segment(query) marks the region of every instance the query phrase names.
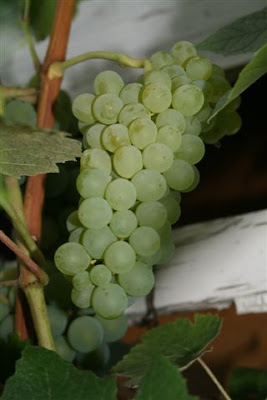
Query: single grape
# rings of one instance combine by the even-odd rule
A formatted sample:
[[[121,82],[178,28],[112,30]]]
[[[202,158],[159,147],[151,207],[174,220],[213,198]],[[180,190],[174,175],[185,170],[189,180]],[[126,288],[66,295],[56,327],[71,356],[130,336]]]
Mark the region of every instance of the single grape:
[[[92,104],[95,98],[95,95],[88,93],[84,93],[75,98],[72,104],[72,111],[75,117],[79,120],[89,125],[93,124],[96,121],[94,116],[92,112]]]
[[[119,147],[127,145],[130,145],[130,141],[129,137],[128,130],[124,125],[120,124],[114,124],[109,126],[103,131],[102,136],[102,142],[105,149],[111,152],[112,152],[116,151]]]
[[[148,265],[140,261],[137,261],[133,269],[127,273],[123,273],[118,275],[118,281],[127,294],[132,296],[137,297],[145,296],[150,293],[155,284],[155,278],[151,267]]]
[[[59,271],[67,275],[74,275],[79,272],[87,269],[90,263],[91,259],[90,257],[84,249],[82,245],[78,243],[70,242],[72,243],[66,243],[62,245],[56,250],[54,258],[55,264]]]
[[[56,353],[62,358],[66,361],[71,362],[74,360],[76,353],[69,345],[65,337],[63,336],[59,336],[54,339]]]
[[[183,191],[185,193],[193,191],[198,185],[200,181],[200,174],[198,170],[195,166],[193,166],[194,172],[194,180],[193,182],[189,188]]]
[[[80,291],[82,290],[91,283],[90,277],[88,271],[81,271],[74,275],[72,280],[72,284],[75,290]]]
[[[162,143],[166,145],[174,152],[178,150],[181,144],[182,140],[181,134],[178,129],[174,127],[169,125],[165,125],[158,130],[157,141],[158,143]]]
[[[202,107],[204,103],[204,96],[201,90],[195,85],[187,84],[189,85],[184,85],[179,87],[173,92],[172,103],[173,108],[181,112],[185,116],[190,116],[196,114]]]
[[[194,180],[194,171],[192,166],[187,162],[183,160],[181,160],[175,159],[170,169],[164,173],[164,176],[170,188],[180,191],[188,189],[190,187]]]
[[[153,143],[156,141],[157,133],[157,127],[154,122],[146,118],[137,118],[130,124],[129,129],[129,133],[131,141],[132,144],[136,147],[142,150],[143,149],[148,145]]]
[[[171,79],[175,78],[179,76],[186,76],[186,73],[184,69],[179,65],[174,64],[172,65],[168,65],[162,68],[161,70],[169,75]]]
[[[171,126],[175,128],[182,134],[184,131],[186,126],[186,122],[184,116],[179,111],[172,109],[168,109],[158,114],[156,120],[156,124],[158,128],[165,127],[166,125]]]
[[[168,170],[171,166],[173,161],[173,153],[171,149],[166,145],[162,143],[153,143],[145,148],[143,151],[143,163],[145,167],[145,168],[154,170],[160,172],[164,172]]]
[[[83,227],[79,227],[81,228],[76,228],[75,230],[71,231],[70,236],[69,234],[68,242],[72,242],[81,243],[81,241],[83,234],[85,230]]]
[[[127,316],[123,315],[115,319],[111,320],[104,319],[97,315],[96,317],[97,319],[100,323],[103,329],[104,333],[104,341],[108,343],[110,343],[114,342],[118,340],[124,336],[127,330]]]
[[[212,75],[218,75],[224,77],[225,77],[225,73],[224,69],[220,66],[216,64],[212,64],[213,69],[212,71]]]
[[[142,101],[144,105],[150,112],[155,113],[159,113],[169,108],[171,104],[172,100],[172,97],[170,89],[163,85],[158,83],[153,83],[155,84],[150,84],[144,88],[144,89],[141,96],[142,96]]]
[[[223,113],[224,117],[224,123],[226,126],[226,134],[228,135],[232,135],[236,133],[240,130],[242,123],[242,121],[240,116],[238,113],[234,111],[235,112],[225,112]]]
[[[212,97],[210,101],[213,103],[216,103],[227,91],[231,89],[231,85],[230,84],[223,76],[217,75],[212,75],[208,82],[212,85],[213,89],[213,93]]]
[[[128,126],[133,121],[138,118],[144,118],[151,119],[149,111],[145,108],[143,104],[138,103],[136,104],[128,104],[123,107],[119,115],[119,123],[124,124],[122,125]]]
[[[184,85],[191,84],[192,84],[192,80],[190,79],[185,75],[186,76],[179,76],[173,79],[172,82],[172,93],[179,87]]]
[[[185,61],[194,56],[196,56],[197,52],[193,44],[187,41],[179,41],[173,45],[172,50],[171,48],[171,53],[174,58],[174,59],[178,64],[182,65],[186,62]]]
[[[59,336],[63,333],[67,325],[68,320],[67,316],[66,311],[63,310],[53,305],[47,305],[47,310],[50,322],[52,335],[55,336],[53,337]]]
[[[159,70],[165,66],[173,64],[174,62],[172,55],[165,51],[157,51],[150,57],[150,61],[154,70]]]
[[[87,129],[84,133],[83,139],[83,143],[84,147],[89,148],[87,147],[102,149],[103,147],[101,143],[101,134],[105,128],[105,125],[97,123]]]
[[[96,77],[94,81],[94,92],[98,95],[106,93],[114,93],[118,95],[124,85],[124,83],[122,79],[119,74],[114,71],[109,70],[105,70],[107,71],[100,72]]]
[[[79,193],[83,198],[96,197],[103,197],[105,191],[108,184],[111,180],[111,177],[107,170],[90,169],[88,168],[83,170],[82,170],[78,176],[76,183],[76,186]]]
[[[209,59],[203,56],[195,56],[190,58],[186,64],[186,72],[188,77],[193,80],[208,80],[210,77],[212,73],[212,64]]]
[[[137,262],[138,261],[139,261],[143,262],[151,267],[160,263],[162,256],[161,246],[156,253],[151,256],[138,256]]]
[[[157,171],[152,170],[144,169],[135,174],[131,181],[134,185],[136,189],[137,196],[137,200],[144,201],[154,201],[158,200],[163,197],[164,193],[165,193],[167,184],[165,178]]]
[[[129,242],[132,247],[137,254],[141,256],[151,256],[157,252],[157,251],[160,247],[160,238],[156,230],[150,227],[144,226],[135,229],[132,233],[129,239]],[[122,270],[121,273],[123,272]]]
[[[78,290],[74,288],[73,288],[71,292],[71,299],[74,305],[78,307],[78,308],[82,308],[87,309],[91,304],[91,300],[92,294],[94,290],[95,286],[90,283],[88,283],[82,290]]]
[[[160,84],[167,87],[169,89],[171,89],[171,85],[172,85],[171,79],[168,74],[162,71],[155,70],[151,70],[153,71],[146,72],[144,76],[144,82],[145,86],[156,83],[156,84]]]
[[[124,290],[117,284],[109,283],[104,286],[97,287],[94,292],[92,298],[92,305],[96,313],[103,318],[108,319],[113,319],[118,317],[123,314],[128,305],[128,301],[127,296]]]
[[[213,97],[214,89],[210,82],[209,82],[205,80],[194,80],[193,83],[201,89],[204,95],[205,101],[205,102],[210,103]]]
[[[107,125],[114,124],[118,121],[118,117],[121,110],[123,106],[123,102],[116,94],[112,93],[106,93],[101,95],[97,96],[92,105],[92,109],[95,117],[99,122]]]
[[[129,243],[124,241],[118,241],[111,244],[107,249],[104,254],[104,261],[106,266],[114,273],[119,273],[128,271],[133,267],[136,260],[136,255],[133,249]]]
[[[78,211],[78,215],[81,222],[86,228],[97,229],[103,228],[105,226],[110,222],[112,215],[112,210],[108,202],[104,199],[100,197],[90,197],[90,198],[83,200],[79,207]]]
[[[105,197],[108,202],[113,209],[123,211],[121,210],[126,210],[130,208],[135,204],[136,198],[136,190],[134,186],[131,182],[126,179],[119,178],[112,181],[108,186],[106,190]]]
[[[112,277],[112,275],[109,269],[103,264],[98,264],[91,269],[90,273],[90,277],[93,284],[97,286],[102,286],[110,282]]]
[[[139,149],[133,146],[122,146],[115,151],[113,161],[113,165],[115,170],[117,174],[124,178],[131,178],[134,174],[142,169],[143,165],[142,158],[142,154]]]
[[[94,350],[98,348],[101,344],[104,336],[103,329],[99,321],[93,317],[87,316],[82,316],[73,320],[69,326],[67,335],[70,345],[77,351],[82,353],[86,353]]]
[[[187,161],[190,164],[195,164],[199,162],[203,157],[205,153],[205,146],[202,140],[199,136],[194,135],[186,134],[188,135],[183,135],[182,140],[181,146],[179,147],[178,152],[175,153],[175,158]]]
[[[190,134],[198,136],[201,132],[201,122],[194,116],[190,116],[192,117],[187,117],[185,118],[186,122],[186,127],[184,132],[184,136],[186,134]]]
[[[109,174],[111,171],[111,160],[109,154],[105,151],[101,149],[97,149],[95,148],[93,149],[88,149],[83,152],[80,161],[81,170],[87,168],[93,169],[106,170]]]
[[[112,231],[118,238],[123,239],[129,237],[132,232],[137,226],[137,220],[135,215],[132,211],[128,210],[121,210],[123,211],[118,211],[114,213],[110,222],[110,227]]]
[[[133,103],[137,103],[139,102],[139,98],[140,92],[143,87],[144,86],[140,83],[136,82],[137,83],[131,83],[124,86],[121,91],[119,95],[119,96],[123,102],[124,106],[125,105]]]
[[[167,212],[164,206],[161,202],[155,201],[150,201],[146,202],[143,202],[138,205],[135,212],[136,212],[136,217],[138,222],[140,226],[148,226],[153,228],[156,229],[160,228],[166,221],[167,219]]]
[[[178,201],[171,195],[170,195],[160,200],[160,201],[165,208],[167,213],[167,217],[168,221],[172,224],[174,224],[179,220],[181,213],[181,208]]]
[[[105,227],[98,229],[89,229],[84,232],[82,239],[82,243],[87,252],[94,258],[97,259],[101,259],[107,247],[116,240],[116,237],[112,232],[109,227],[105,226]]]

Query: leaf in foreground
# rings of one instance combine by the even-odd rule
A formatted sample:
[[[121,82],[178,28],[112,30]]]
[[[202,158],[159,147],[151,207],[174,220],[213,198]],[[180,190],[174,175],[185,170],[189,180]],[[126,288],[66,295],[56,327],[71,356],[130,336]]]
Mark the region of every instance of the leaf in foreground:
[[[267,42],[267,6],[265,8],[240,18],[220,29],[197,45],[197,50],[205,50],[225,55],[239,54],[242,53],[253,52],[257,50]]]
[[[28,127],[24,127],[15,125],[7,125],[4,123],[0,123],[0,173],[13,176],[18,178],[22,175],[33,176],[42,173],[58,172],[58,166],[55,164],[73,160],[81,155],[81,146],[79,142],[68,137],[66,133],[58,131],[55,132],[34,130]]]
[[[235,84],[232,89],[223,96],[221,98],[218,102],[213,112],[208,121],[215,117],[219,112],[229,104],[250,86],[260,78],[267,73],[267,44],[265,44],[254,56],[251,60],[243,69],[240,73],[238,78]]]
[[[142,336],[142,343],[137,345],[115,366],[113,370],[120,375],[126,376],[132,378],[126,382],[127,386],[131,386],[139,383],[151,366],[152,361],[157,354],[163,355],[180,368],[185,368],[202,355],[207,345],[216,337],[220,330],[221,322],[218,316],[209,314],[204,315],[200,314],[195,314],[194,323],[187,319],[180,319],[160,326],[152,329]]]
[[[143,379],[135,400],[178,400],[197,400],[196,396],[190,396],[187,391],[186,382],[177,368],[169,361],[164,357],[159,355],[154,359],[150,368],[146,374]]]
[[[103,378],[99,378],[90,371],[80,371],[71,364],[63,360],[54,352],[39,347],[27,346],[22,355],[22,358],[17,362],[15,375],[8,379],[1,400],[19,400],[23,399],[32,400],[83,400],[87,399],[96,400],[116,400],[116,390],[115,379],[111,377]]]

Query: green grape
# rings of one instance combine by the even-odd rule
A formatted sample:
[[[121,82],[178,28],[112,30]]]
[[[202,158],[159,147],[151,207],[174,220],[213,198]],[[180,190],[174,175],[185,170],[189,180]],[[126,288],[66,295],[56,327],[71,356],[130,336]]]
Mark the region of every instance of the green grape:
[[[171,53],[174,58],[174,59],[178,64],[182,65],[184,64],[186,60],[197,55],[197,52],[193,44],[187,41],[179,41],[173,45],[172,50],[171,48]]]
[[[193,166],[195,177],[194,175],[194,180],[190,187],[186,190],[182,191],[185,193],[193,191],[198,185],[200,181],[200,175],[198,169],[194,166]]]
[[[212,75],[210,79],[209,78],[209,83],[212,85],[213,89],[213,93],[212,97],[210,101],[213,103],[216,103],[227,91],[231,89],[231,85],[230,84],[223,76],[217,75]]]
[[[72,104],[72,111],[75,117],[82,122],[83,122],[89,125],[93,124],[96,121],[94,116],[92,112],[92,104],[95,98],[95,95],[88,93],[84,93],[75,98]]]
[[[218,115],[211,121],[210,126],[208,124],[208,130],[205,126],[205,130],[202,129],[202,133],[201,133],[200,137],[205,143],[210,144],[214,144],[216,143],[226,134],[224,126],[219,123]]]
[[[10,314],[7,316],[1,321],[0,326],[0,338],[4,340],[7,340],[9,335],[13,333],[14,329],[14,316]]]
[[[97,75],[94,81],[94,92],[98,95],[106,93],[115,93],[117,96],[125,84],[119,74],[114,71],[108,70],[102,72]]]
[[[137,196],[137,200],[142,201],[155,201],[160,199],[164,194],[166,190],[166,186],[167,186],[165,178],[157,171],[144,169],[135,174],[131,181],[134,185],[136,189]]]
[[[225,109],[224,112],[224,122],[226,126],[226,134],[228,135],[232,135],[236,133],[240,130],[242,123],[240,115],[236,112],[225,112]]]
[[[173,153],[171,149],[166,145],[162,143],[153,143],[145,148],[143,151],[143,162],[144,166],[148,169],[151,169],[160,172],[164,172],[168,170],[171,166],[173,161]]]
[[[71,292],[71,299],[74,305],[78,307],[79,308],[86,308],[90,307],[91,302],[92,294],[94,290],[95,286],[90,283],[89,282],[82,290],[78,290],[74,288],[73,288]]]
[[[208,58],[201,56],[195,56],[190,58],[186,64],[186,72],[188,77],[193,80],[208,80],[210,77],[212,73],[212,64]]]
[[[88,130],[91,125],[80,121],[78,121],[78,127],[81,134],[84,135],[84,133]]]
[[[144,118],[137,118],[130,124],[129,128],[129,132],[131,143],[136,147],[142,150],[143,149],[148,145],[155,142],[156,141],[157,133],[157,128],[154,122],[151,120]]]
[[[110,227],[113,232],[118,238],[123,239],[129,237],[132,232],[137,226],[137,220],[135,215],[132,211],[128,210],[124,210],[122,211],[118,211],[114,213],[110,222]]]
[[[199,162],[203,157],[205,153],[205,146],[202,140],[199,136],[194,135],[186,134],[188,135],[183,135],[182,140],[181,146],[179,147],[178,152],[176,152],[174,156],[178,159],[187,161],[190,164],[195,164]]]
[[[84,232],[82,239],[82,243],[87,252],[94,258],[97,259],[101,259],[107,247],[112,243],[117,240],[115,235],[112,232],[109,227],[106,226],[100,229],[89,229]]]
[[[112,275],[109,269],[103,264],[98,264],[91,269],[90,273],[90,277],[93,284],[97,286],[102,286],[110,282],[112,277]]]
[[[146,202],[143,202],[138,205],[135,212],[136,212],[136,217],[138,222],[140,226],[148,226],[153,228],[156,229],[160,228],[166,221],[167,219],[167,212],[164,206],[164,205],[157,201],[150,201]]]
[[[164,173],[164,176],[168,184],[172,189],[180,191],[188,189],[190,187],[194,180],[194,171],[192,166],[187,162],[183,160],[181,160],[175,159],[170,169]]]
[[[173,92],[172,103],[173,108],[181,112],[185,116],[190,116],[196,114],[202,107],[204,103],[204,96],[201,90],[196,85],[192,85],[188,84],[189,85],[184,85],[179,87]]]
[[[93,294],[92,299],[92,305],[96,313],[102,317],[106,319],[113,319],[118,317],[123,314],[128,305],[128,301],[127,296],[124,290],[117,284],[109,283],[104,286],[100,286],[96,288]]]
[[[214,90],[214,89],[210,82],[209,82],[205,80],[195,80],[193,83],[201,89],[204,95],[205,101],[207,103],[211,101],[213,96]]]
[[[132,247],[137,254],[141,256],[151,256],[157,252],[157,251],[160,247],[160,238],[156,230],[150,227],[145,226],[141,226],[141,227],[136,228],[132,233],[129,239],[129,242]]]
[[[158,130],[157,141],[158,143],[162,143],[166,145],[174,152],[178,150],[181,144],[182,139],[181,134],[178,129],[174,127],[169,125],[165,125]]]
[[[81,271],[74,275],[72,279],[72,284],[75,290],[76,289],[77,291],[81,291],[87,287],[91,282],[90,278],[89,273],[88,271]]]
[[[166,197],[169,195],[170,196],[177,200],[179,204],[181,203],[181,199],[182,199],[181,193],[175,190],[169,190],[169,192],[167,196]],[[194,169],[196,168],[194,167],[193,167]]]
[[[151,84],[160,84],[167,87],[169,89],[171,89],[172,84],[171,79],[168,74],[162,71],[155,70],[151,70],[153,71],[146,72],[144,78],[144,82],[145,86],[147,86]]]
[[[83,198],[96,197],[103,197],[107,186],[111,180],[111,177],[108,171],[106,170],[90,169],[88,168],[81,171],[77,178],[76,182],[76,186],[79,193]]]
[[[167,262],[173,257],[175,249],[174,243],[173,243],[171,235],[172,231],[170,222],[166,222],[166,224],[161,227],[158,231],[158,233],[160,237],[161,243],[161,258],[159,262],[159,264],[163,264]]]
[[[57,354],[66,361],[71,362],[74,360],[76,353],[69,345],[65,337],[63,336],[59,336],[54,339],[55,349]]]
[[[67,316],[66,311],[63,310],[53,305],[47,305],[47,310],[50,322],[52,335],[55,336],[53,337],[59,336],[63,333],[67,325],[68,320]]]
[[[76,228],[80,228],[82,226],[80,221],[78,217],[78,213],[76,209],[75,211],[71,212],[71,213],[68,217],[66,221],[66,226],[68,231],[70,232],[76,229]]]
[[[96,119],[101,123],[108,125],[114,124],[118,121],[118,117],[121,110],[123,106],[123,102],[116,94],[112,93],[106,93],[101,95],[97,96],[92,105],[92,109]]]
[[[79,207],[78,211],[78,215],[81,222],[86,228],[98,229],[102,228],[107,225],[110,221],[112,216],[112,210],[110,206],[106,200],[100,197],[93,197],[83,200]]]
[[[171,109],[168,109],[157,115],[156,122],[157,128],[165,127],[166,125],[171,126],[177,129],[181,134],[184,132],[186,125],[185,119],[184,117],[179,111]]]
[[[169,195],[163,199],[160,200],[160,201],[165,208],[167,213],[167,217],[168,221],[172,224],[174,224],[179,220],[181,213],[181,208],[178,201],[171,195]]]
[[[216,119],[217,118],[213,118],[210,122],[209,120],[203,121],[201,123],[201,134],[209,131],[215,127]]]
[[[74,275],[79,272],[87,269],[90,263],[91,259],[81,244],[72,242],[70,243],[66,243],[62,245],[56,250],[54,260],[56,266],[61,273],[68,275]]]
[[[220,66],[216,64],[212,64],[213,69],[212,72],[213,75],[218,75],[224,77],[225,77],[225,73],[224,69]]]
[[[158,51],[151,55],[150,61],[154,70],[158,70],[164,67],[165,66],[173,64],[174,62],[172,55],[165,51]]]
[[[127,330],[127,318],[124,314],[118,318],[111,320],[104,319],[97,315],[96,317],[97,319],[100,323],[103,329],[104,333],[104,341],[108,343],[111,343],[116,341],[122,338],[125,334]]]
[[[201,123],[198,119],[197,117],[193,116],[189,117],[187,117],[185,118],[186,122],[186,127],[184,133],[184,135],[189,134],[196,135],[196,136],[200,135],[201,131]]]
[[[239,96],[237,97],[224,108],[224,112],[231,112],[236,111],[239,107],[241,103],[241,97]]]
[[[205,104],[204,102],[203,108],[202,106],[201,110],[194,116],[199,119],[198,120],[202,122],[207,120],[210,116],[212,112],[212,109],[209,104]]]
[[[88,147],[102,149],[103,147],[101,143],[101,134],[105,128],[105,125],[97,123],[90,127],[84,132],[83,141],[84,147]]]
[[[135,204],[136,198],[136,190],[134,186],[131,182],[126,179],[119,178],[114,180],[108,185],[106,190],[105,197],[111,207],[115,210],[119,211],[126,210],[130,208]]]
[[[163,85],[158,83],[154,83],[147,86],[146,86],[142,92],[142,101],[144,105],[150,112],[155,113],[159,113],[169,108],[171,104],[172,100],[172,97],[170,89]]]
[[[95,149],[88,149],[83,152],[80,161],[81,170],[82,169],[88,168],[93,169],[106,170],[109,174],[111,171],[111,160],[109,154],[105,151],[101,149],[99,149],[93,148]]]
[[[190,79],[185,75],[186,76],[181,75],[181,76],[176,77],[172,79],[172,92],[174,92],[178,87],[189,84],[192,84],[192,80]]]
[[[120,273],[129,271],[134,265],[136,260],[136,255],[133,249],[130,244],[124,241],[118,241],[111,244],[107,249],[104,254],[104,261],[106,266],[114,273]]]
[[[131,83],[124,86],[121,91],[119,95],[119,96],[123,102],[124,106],[125,105],[133,103],[137,103],[139,102],[139,98],[140,92],[143,87],[144,86],[140,83],[136,82],[137,83]]]
[[[141,261],[137,261],[133,269],[126,273],[118,274],[118,281],[127,294],[132,296],[137,297],[145,296],[150,293],[155,284],[155,278],[151,267]]]
[[[139,171],[143,168],[142,155],[139,149],[133,146],[122,146],[115,151],[113,161],[113,165],[115,170],[118,175],[124,178],[131,178],[135,173]]]
[[[120,124],[114,124],[109,126],[103,131],[102,136],[102,142],[105,149],[111,152],[115,152],[119,147],[127,145],[130,145],[130,141],[129,137],[128,130],[124,125]]]
[[[186,73],[184,69],[179,65],[174,64],[172,65],[168,65],[162,68],[161,70],[169,75],[171,79],[175,78],[179,76],[186,76]]]
[[[154,254],[153,255],[148,257],[142,256],[138,256],[137,262],[138,261],[140,261],[146,263],[148,265],[153,266],[159,264],[162,257],[162,255],[161,246],[158,251]]]
[[[4,114],[4,118],[10,122],[14,124],[25,125],[33,127],[35,127],[37,122],[37,116],[36,112],[34,108],[30,103],[16,99],[8,102],[5,107]]]
[[[8,305],[4,303],[0,300],[0,322],[7,317],[7,316],[10,312],[10,308],[9,305]]]
[[[93,317],[87,316],[82,316],[73,320],[69,326],[67,334],[68,340],[73,349],[82,353],[86,353],[94,350],[98,348],[101,344],[103,340],[104,335],[102,327],[99,321]]]
[[[122,125],[128,126],[133,121],[138,118],[145,118],[150,119],[150,115],[149,111],[145,108],[143,104],[138,103],[136,104],[128,104],[123,107],[119,115],[119,123],[124,124]]]

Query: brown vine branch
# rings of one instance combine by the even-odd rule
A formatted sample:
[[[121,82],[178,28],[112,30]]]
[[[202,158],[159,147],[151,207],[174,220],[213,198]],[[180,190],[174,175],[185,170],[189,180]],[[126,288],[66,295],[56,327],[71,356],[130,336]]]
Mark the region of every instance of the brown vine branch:
[[[38,279],[43,285],[47,284],[49,280],[47,274],[32,260],[18,247],[16,243],[14,243],[1,229],[0,232],[0,241],[6,245],[18,258],[24,262],[24,263],[29,269]]]

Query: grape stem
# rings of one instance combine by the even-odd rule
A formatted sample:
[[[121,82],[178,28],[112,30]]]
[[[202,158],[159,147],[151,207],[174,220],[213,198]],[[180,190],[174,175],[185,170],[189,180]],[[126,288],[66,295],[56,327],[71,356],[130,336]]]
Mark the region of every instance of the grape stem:
[[[25,35],[25,38],[27,42],[35,70],[38,74],[41,68],[41,63],[38,55],[35,48],[29,25],[30,2],[30,1],[31,0],[24,0],[24,12],[21,21],[21,25]]]
[[[0,241],[6,245],[20,260],[22,260],[29,269],[39,280],[44,286],[48,283],[49,279],[46,273],[32,260],[19,248],[17,244],[12,241],[1,229],[0,232]]]
[[[72,66],[85,61],[95,59],[103,59],[107,60],[116,61],[122,66],[126,66],[134,68],[144,68],[147,70],[151,69],[150,61],[146,59],[136,59],[129,56],[123,53],[119,53],[103,51],[91,51],[93,52],[88,52],[61,62],[55,62],[51,64],[48,73],[48,77],[51,79],[57,78],[63,76],[66,69]]]
[[[223,387],[217,379],[216,377],[205,362],[200,358],[197,359],[197,360],[202,367],[209,376],[216,386],[220,392],[226,400],[231,400],[230,396],[227,393]]]

